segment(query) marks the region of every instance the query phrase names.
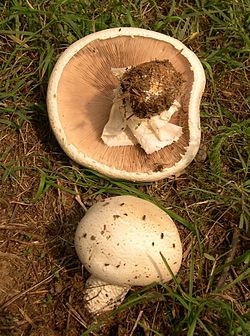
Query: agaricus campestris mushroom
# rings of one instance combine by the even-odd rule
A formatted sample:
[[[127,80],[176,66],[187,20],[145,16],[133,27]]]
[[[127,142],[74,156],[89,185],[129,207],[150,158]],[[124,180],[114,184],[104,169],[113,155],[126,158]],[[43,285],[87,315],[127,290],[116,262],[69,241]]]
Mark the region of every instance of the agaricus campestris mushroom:
[[[91,34],[72,44],[59,58],[54,68],[49,82],[47,100],[49,118],[54,132],[61,146],[72,159],[80,164],[96,170],[108,176],[135,181],[155,181],[173,175],[181,173],[184,169],[194,158],[198,150],[200,142],[200,120],[199,109],[201,97],[205,86],[205,77],[203,68],[197,56],[181,42],[174,38],[158,33],[142,29],[121,27],[110,29]],[[124,120],[116,112],[119,107],[118,101],[121,97],[126,108],[132,108],[134,116],[129,119],[126,113],[126,131],[118,130]],[[167,68],[172,69],[173,79],[172,86],[166,81],[155,81],[151,75],[164,73]],[[141,68],[145,68],[145,86],[140,92],[131,78],[135,78]],[[162,104],[155,104],[153,97],[159,97]],[[139,102],[134,99],[139,94]],[[174,96],[170,91],[175,88]],[[148,117],[150,111],[151,120]]]
[[[162,210],[150,202],[131,196],[116,196],[97,203],[88,210],[78,226],[75,237],[75,247],[80,260],[88,271],[92,274],[86,284],[85,299],[88,310],[95,315],[111,309],[118,305],[124,298],[131,286],[144,286],[155,282],[160,283],[169,281],[172,277],[166,266],[164,259],[165,258],[174,275],[180,268],[182,256],[182,247],[177,227],[170,217]]]

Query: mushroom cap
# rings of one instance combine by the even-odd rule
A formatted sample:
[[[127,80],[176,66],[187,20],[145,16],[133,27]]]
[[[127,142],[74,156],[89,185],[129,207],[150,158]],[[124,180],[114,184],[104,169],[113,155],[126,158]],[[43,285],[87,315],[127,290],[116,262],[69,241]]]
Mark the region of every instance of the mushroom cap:
[[[200,142],[200,120],[199,109],[201,97],[205,86],[205,75],[201,63],[195,54],[177,39],[155,32],[138,28],[131,28],[123,27],[109,29],[91,34],[77,41],[64,51],[58,60],[51,75],[48,88],[47,99],[48,112],[51,126],[59,143],[68,156],[81,165],[94,169],[107,176],[135,181],[155,181],[163,178],[181,173],[194,158],[198,150]],[[108,120],[114,96],[114,90],[118,84],[118,80],[112,72],[111,68],[125,68],[154,60],[168,60],[183,78],[185,89],[181,98],[181,108],[171,118],[170,122],[182,127],[184,133],[178,140],[156,152],[151,154],[146,154],[140,146],[125,146],[109,147],[102,142],[101,135],[104,127]]]
[[[164,282],[169,281],[172,277],[167,268],[162,257],[164,256],[173,273],[176,274],[180,268],[182,257],[182,247],[177,227],[170,217],[162,210],[152,203],[132,196],[116,196],[97,203],[90,208],[80,222],[76,231],[75,240],[75,246],[79,258],[88,271],[97,278],[113,285],[126,286],[146,285],[155,282]]]

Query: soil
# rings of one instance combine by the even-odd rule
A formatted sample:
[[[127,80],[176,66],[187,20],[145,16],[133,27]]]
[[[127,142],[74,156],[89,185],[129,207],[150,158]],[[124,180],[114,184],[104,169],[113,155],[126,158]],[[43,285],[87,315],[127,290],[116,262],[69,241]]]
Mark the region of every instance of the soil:
[[[18,279],[17,274],[24,276],[24,274],[26,270],[25,264],[21,257],[17,256],[16,254],[5,252],[6,253],[0,252],[0,306],[5,302],[11,297],[14,295],[18,294]]]
[[[182,90],[183,82],[181,74],[177,72],[171,63],[167,60],[156,60],[140,64],[127,70],[123,75],[120,83],[123,94],[123,103],[129,102],[135,115],[140,118],[150,118],[151,116],[159,114],[170,107],[173,103],[175,99],[179,97]]]

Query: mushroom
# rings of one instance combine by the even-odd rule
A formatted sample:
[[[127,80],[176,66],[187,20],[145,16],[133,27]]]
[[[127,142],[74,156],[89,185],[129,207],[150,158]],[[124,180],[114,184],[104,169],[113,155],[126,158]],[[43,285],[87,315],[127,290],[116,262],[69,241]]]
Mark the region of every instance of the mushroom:
[[[116,196],[97,203],[90,208],[78,225],[75,236],[75,248],[80,260],[91,275],[87,281],[84,296],[87,308],[91,314],[99,314],[114,308],[122,301],[132,286],[143,286],[155,283],[162,283],[171,280],[172,276],[165,264],[166,260],[173,274],[177,274],[181,264],[182,254],[182,247],[177,227],[170,217],[162,210],[152,203],[132,196]]]
[[[107,176],[135,181],[156,181],[182,172],[195,156],[198,150],[200,142],[200,117],[199,110],[201,98],[205,84],[205,77],[203,68],[197,56],[181,42],[176,39],[163,34],[143,29],[122,27],[109,29],[91,34],[77,41],[67,48],[58,60],[50,77],[47,96],[48,113],[51,125],[58,141],[68,156],[78,163],[98,171]],[[145,97],[144,101],[153,96],[160,96],[164,98],[156,115],[149,105],[143,108],[143,104],[137,104],[131,97],[128,79],[134,78],[136,71],[142,67],[152,69],[156,64],[159,69],[167,64],[176,78],[176,82],[172,81],[176,94],[160,95],[168,86],[167,82],[158,82],[150,79],[150,70],[145,82],[150,84],[144,91]],[[128,119],[125,126],[125,132],[121,129],[124,125],[124,115],[116,114],[121,94],[119,89],[122,85],[125,104],[129,109],[144,111]],[[113,127],[104,129],[111,119]],[[110,132],[114,132],[115,138],[110,137]],[[105,132],[109,139],[104,142]],[[153,113],[149,120],[149,110]],[[129,96],[126,101],[125,95]]]

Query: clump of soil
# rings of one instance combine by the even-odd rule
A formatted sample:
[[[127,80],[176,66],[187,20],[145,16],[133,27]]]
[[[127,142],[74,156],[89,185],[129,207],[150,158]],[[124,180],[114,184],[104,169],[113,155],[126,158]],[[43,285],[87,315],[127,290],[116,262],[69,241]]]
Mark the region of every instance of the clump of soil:
[[[22,285],[22,280],[19,283],[17,273],[20,277],[20,278],[24,277],[24,272],[25,274],[26,268],[24,262],[22,258],[15,254],[9,253],[4,253],[0,251],[0,307],[12,296],[18,294],[21,289]]]
[[[157,60],[143,63],[131,68],[123,74],[120,85],[121,85],[124,106],[128,101],[136,117],[143,118],[149,118],[154,115],[156,115],[169,108],[180,94],[184,82],[181,74],[177,72],[171,63],[167,60]]]

